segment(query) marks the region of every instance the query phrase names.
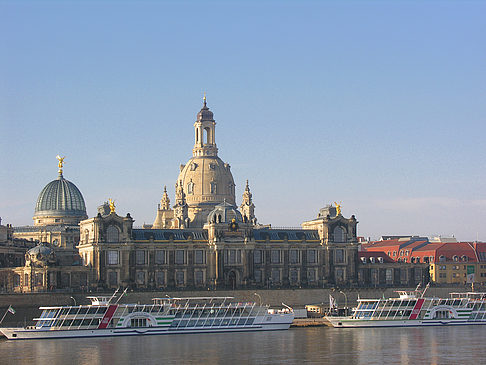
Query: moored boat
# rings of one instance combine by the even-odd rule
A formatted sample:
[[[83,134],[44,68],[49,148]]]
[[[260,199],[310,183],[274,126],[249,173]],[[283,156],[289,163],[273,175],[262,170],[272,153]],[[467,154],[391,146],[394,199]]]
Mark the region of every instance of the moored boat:
[[[228,332],[276,330],[284,330],[289,328],[294,318],[293,309],[288,307],[277,310],[251,302],[232,302],[233,297],[218,297],[154,298],[152,304],[124,304],[112,303],[113,297],[95,296],[89,297],[91,304],[87,305],[40,307],[42,313],[39,318],[34,318],[35,326],[23,328],[0,328],[0,332],[9,339],[28,339],[115,336],[140,335],[154,335],[184,333]]]
[[[450,298],[424,297],[425,292],[415,291],[397,291],[399,298],[377,299],[358,299],[358,304],[352,316],[342,317],[326,317],[333,327],[398,327],[421,326],[466,325],[486,325],[486,293],[476,292],[450,293]]]

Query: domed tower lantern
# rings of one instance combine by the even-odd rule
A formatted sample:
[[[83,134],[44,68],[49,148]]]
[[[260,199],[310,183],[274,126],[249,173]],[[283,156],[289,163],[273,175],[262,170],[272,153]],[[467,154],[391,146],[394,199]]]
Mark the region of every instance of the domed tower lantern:
[[[193,156],[217,156],[218,150],[215,141],[215,127],[216,123],[213,118],[213,114],[207,106],[206,96],[204,94],[203,103],[203,107],[197,115],[197,119],[194,125],[195,131],[195,144],[193,150]]]

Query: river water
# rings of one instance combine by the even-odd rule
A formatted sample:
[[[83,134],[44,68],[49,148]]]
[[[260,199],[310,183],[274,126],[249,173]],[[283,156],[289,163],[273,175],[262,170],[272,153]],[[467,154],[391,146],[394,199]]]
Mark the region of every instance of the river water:
[[[325,327],[292,328],[286,331],[194,335],[186,334],[151,336],[139,336],[111,338],[66,339],[15,341],[0,340],[0,364],[41,364],[56,365],[72,364],[95,365],[120,364],[242,364],[246,363],[267,364],[458,364],[480,364],[486,361],[486,326],[457,326],[453,327],[357,329],[337,329]]]

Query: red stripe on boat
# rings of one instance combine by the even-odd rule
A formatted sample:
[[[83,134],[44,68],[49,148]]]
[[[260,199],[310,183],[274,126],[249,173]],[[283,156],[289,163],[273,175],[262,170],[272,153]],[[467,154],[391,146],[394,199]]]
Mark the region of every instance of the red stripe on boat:
[[[418,316],[425,300],[426,299],[418,299],[416,304],[415,305],[409,318],[409,320],[413,320],[417,319]]]
[[[107,327],[115,312],[118,306],[119,305],[109,305],[109,306],[102,319],[98,327],[98,329],[103,329],[107,328]]]

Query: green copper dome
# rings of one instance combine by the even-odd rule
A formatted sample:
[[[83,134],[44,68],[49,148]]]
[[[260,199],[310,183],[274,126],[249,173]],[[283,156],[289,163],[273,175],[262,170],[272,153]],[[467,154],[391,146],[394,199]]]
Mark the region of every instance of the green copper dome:
[[[78,188],[71,182],[65,179],[61,172],[59,177],[55,180],[47,184],[40,193],[36,204],[34,217],[49,216],[74,216],[87,217],[86,208],[83,196]]]

